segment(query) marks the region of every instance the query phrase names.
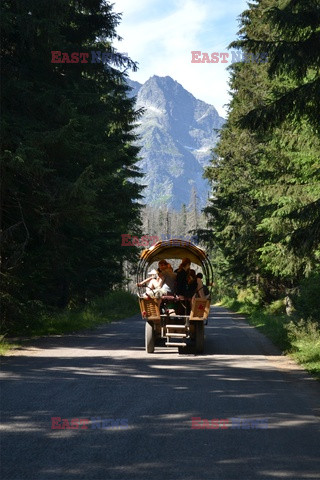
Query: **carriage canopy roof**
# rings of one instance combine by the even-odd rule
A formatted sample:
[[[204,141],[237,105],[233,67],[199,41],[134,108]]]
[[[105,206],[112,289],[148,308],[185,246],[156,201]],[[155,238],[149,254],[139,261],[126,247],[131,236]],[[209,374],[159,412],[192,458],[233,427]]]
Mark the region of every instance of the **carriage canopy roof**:
[[[176,239],[170,239],[172,240],[161,241],[146,250],[142,251],[138,265],[137,272],[137,283],[141,282],[146,276],[150,265],[154,262],[158,262],[164,259],[168,260],[173,259],[182,259],[186,257],[190,258],[191,263],[196,264],[201,267],[204,274],[205,274],[207,283],[211,284],[213,277],[213,272],[210,260],[206,252],[192,243],[184,240]]]
[[[149,265],[154,262],[159,261],[163,259],[181,259],[185,257],[189,257],[192,263],[194,263],[200,266],[203,266],[203,264],[208,258],[206,254],[202,249],[187,241],[176,239],[171,240],[163,241],[158,242],[151,247],[145,250],[141,254],[140,259]]]

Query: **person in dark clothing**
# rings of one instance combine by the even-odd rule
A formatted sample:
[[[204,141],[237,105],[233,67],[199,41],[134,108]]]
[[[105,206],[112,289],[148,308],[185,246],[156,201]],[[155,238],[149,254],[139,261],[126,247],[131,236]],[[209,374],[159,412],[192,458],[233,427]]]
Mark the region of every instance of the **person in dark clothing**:
[[[197,280],[197,288],[195,294],[196,292],[196,297],[205,298],[209,298],[210,294],[210,292],[207,286],[208,285],[203,284],[202,278],[203,280],[203,275],[202,273],[198,273],[196,276]]]
[[[182,261],[177,271],[176,284],[176,291],[177,295],[183,299],[188,296],[188,283],[187,279],[190,268],[191,263],[190,259],[187,257],[182,260]]]
[[[198,286],[197,281],[195,270],[191,269],[190,268],[189,273],[187,279],[188,284],[187,289],[187,296],[190,300],[193,297],[196,292]]]

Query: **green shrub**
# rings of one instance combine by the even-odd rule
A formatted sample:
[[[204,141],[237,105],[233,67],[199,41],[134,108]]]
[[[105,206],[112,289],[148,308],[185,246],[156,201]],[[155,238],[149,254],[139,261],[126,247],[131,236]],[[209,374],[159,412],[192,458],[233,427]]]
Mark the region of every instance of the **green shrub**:
[[[248,314],[254,313],[259,308],[262,303],[262,296],[260,291],[257,287],[253,286],[245,289],[238,290],[236,300],[231,301],[231,306],[230,303],[230,298],[228,307],[236,309],[241,313]]]
[[[320,378],[320,333],[319,324],[310,319],[306,321],[302,319],[296,323],[292,321],[286,326],[291,345],[291,354],[297,361],[303,364],[308,371],[315,374]]]
[[[109,293],[103,297],[97,298],[89,303],[83,308],[69,308],[62,311],[51,311],[38,309],[36,316],[29,314],[25,316],[25,321],[22,323],[18,323],[11,327],[7,334],[18,336],[27,336],[68,333],[83,329],[92,328],[97,325],[128,317],[138,313],[139,309],[138,301],[136,296],[126,291],[118,290]]]
[[[262,304],[262,295],[258,287],[254,286],[248,288],[239,290],[239,292],[237,296],[237,300],[241,303],[243,303],[254,306],[258,306]]]
[[[274,301],[268,305],[267,304],[266,311],[266,312],[272,315],[275,315],[279,314],[281,315],[286,313],[285,308],[285,303],[284,299],[280,299]]]
[[[320,379],[320,330],[318,322],[314,321],[310,319],[306,321],[302,319],[298,321],[294,321],[289,317],[283,313],[285,306],[283,300],[278,300],[264,308],[254,305],[248,292],[244,291],[238,297],[246,303],[226,297],[222,298],[222,304],[234,311],[248,315],[248,322],[253,325],[272,340],[281,350],[289,354],[309,372]]]
[[[7,342],[4,335],[0,335],[0,356],[3,356],[9,351],[13,348],[19,346],[8,342]]]
[[[301,283],[299,290],[299,294],[294,298],[294,302],[297,310],[298,315],[303,318],[311,318],[316,321],[320,323],[320,273],[312,273],[309,277],[305,278]]]
[[[316,345],[320,346],[320,331],[318,323],[314,322],[310,319],[306,321],[301,318],[298,322],[290,321],[287,325],[288,334],[290,339],[292,343],[301,342],[306,340],[314,342]]]
[[[88,308],[93,311],[97,314],[119,314],[130,315],[139,309],[137,296],[130,293],[126,291],[120,290],[116,290],[109,293],[105,297],[100,297],[91,302]]]

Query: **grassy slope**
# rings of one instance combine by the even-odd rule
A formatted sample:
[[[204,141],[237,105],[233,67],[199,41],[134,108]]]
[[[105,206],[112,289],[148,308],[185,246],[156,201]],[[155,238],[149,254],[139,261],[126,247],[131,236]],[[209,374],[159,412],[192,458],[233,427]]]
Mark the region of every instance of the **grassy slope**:
[[[225,297],[222,300],[222,304],[228,308],[239,313],[245,314],[249,323],[257,328],[270,339],[285,353],[290,355],[310,373],[320,380],[320,332],[317,323],[309,321],[299,320],[293,320],[286,315],[270,309],[265,311],[260,307],[250,304]]]
[[[60,313],[44,314],[35,320],[24,325],[23,329],[19,329],[9,334],[16,336],[23,336],[27,335],[29,337],[43,335],[71,333],[79,330],[93,328],[98,325],[129,317],[139,312],[139,306],[136,296],[124,291],[114,291],[105,297],[97,299],[89,304],[84,308],[80,310],[66,310]],[[0,338],[0,355],[4,355],[7,351],[16,346],[6,340],[5,335]]]

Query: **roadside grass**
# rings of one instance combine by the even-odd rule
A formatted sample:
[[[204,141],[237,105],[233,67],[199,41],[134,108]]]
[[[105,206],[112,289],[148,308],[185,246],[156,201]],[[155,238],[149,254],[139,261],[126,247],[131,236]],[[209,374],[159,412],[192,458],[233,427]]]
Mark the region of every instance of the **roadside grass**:
[[[264,334],[285,353],[289,355],[305,368],[311,374],[320,381],[320,332],[319,325],[316,321],[300,319],[294,317],[290,317],[283,313],[284,309],[283,302],[279,301],[275,302],[266,308],[251,303],[243,302],[227,297],[222,297],[221,304],[233,311],[246,315],[248,322],[259,330]]]
[[[312,374],[320,380],[320,332],[318,324],[309,320],[306,322],[301,319],[298,323],[290,322],[287,328],[292,348],[289,353],[297,362],[301,364]]]
[[[118,290],[110,293],[103,297],[94,300],[81,309],[67,309],[62,312],[43,313],[32,320],[27,320],[25,324],[8,333],[7,335],[18,337],[25,336],[30,337],[50,335],[58,335],[76,332],[80,330],[91,329],[99,325],[126,318],[134,315],[139,312],[139,306],[136,296],[126,291]],[[14,344],[10,342],[10,338],[6,338],[6,334],[0,337],[0,355],[4,355],[11,349],[18,346],[19,338],[14,338]]]
[[[10,343],[6,341],[5,335],[1,335],[0,338],[0,356],[4,356],[12,349],[18,347],[18,345],[16,344]]]

